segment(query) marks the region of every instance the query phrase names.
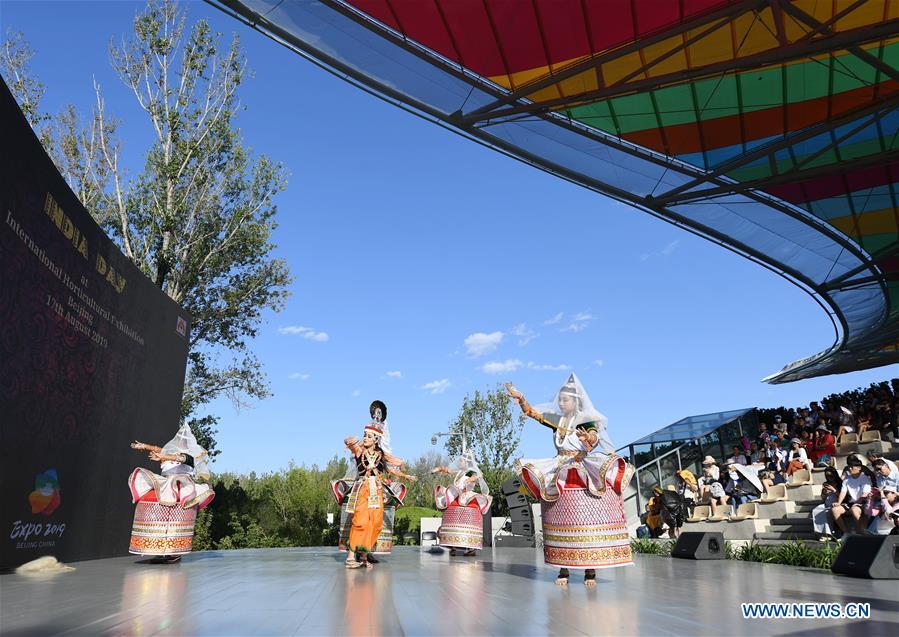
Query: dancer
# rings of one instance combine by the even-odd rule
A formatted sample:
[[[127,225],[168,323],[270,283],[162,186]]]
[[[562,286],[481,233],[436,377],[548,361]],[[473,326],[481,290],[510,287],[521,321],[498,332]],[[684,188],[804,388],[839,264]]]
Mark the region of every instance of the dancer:
[[[402,472],[403,461],[383,449],[382,445],[385,429],[386,405],[380,401],[374,401],[369,409],[373,420],[364,427],[364,435],[361,441],[355,436],[347,437],[344,442],[353,455],[355,466],[344,479],[332,482],[332,490],[346,515],[352,516],[347,545],[346,568],[358,568],[362,566],[369,568],[379,561],[372,555],[384,525],[384,503],[393,500],[402,503],[405,496],[406,486],[398,482],[391,482],[390,475],[414,481],[418,479]]]
[[[465,550],[464,556],[473,556],[483,546],[483,516],[489,511],[492,501],[489,490],[472,452],[468,450],[447,467],[435,467],[431,473],[454,474],[453,483],[450,487],[437,486],[435,490],[436,508],[445,512],[438,533],[441,545],[450,547],[450,555],[455,556],[458,550]],[[480,493],[474,491],[475,487],[479,487]]]
[[[129,487],[136,506],[129,550],[132,554],[153,556],[159,561],[170,563],[179,561],[182,555],[191,552],[197,512],[211,502],[215,494],[207,482],[210,478],[207,453],[198,443],[189,426],[184,423],[173,438],[161,448],[138,441],[131,443],[131,448],[148,452],[149,458],[161,463],[161,476],[141,467],[135,468],[129,479]],[[187,455],[192,456],[194,467],[187,464]]]
[[[564,587],[568,585],[569,569],[585,570],[585,587],[595,588],[595,569],[633,564],[621,493],[632,477],[635,468],[615,453],[604,437],[607,419],[595,409],[576,375],[572,373],[552,402],[535,408],[528,403],[523,395],[510,384],[505,385],[510,394],[518,403],[523,413],[553,430],[557,456],[548,459],[515,461],[516,470],[529,492],[540,501],[543,525],[544,553],[545,563],[561,567],[555,584]],[[598,450],[600,442],[606,448],[604,453]]]

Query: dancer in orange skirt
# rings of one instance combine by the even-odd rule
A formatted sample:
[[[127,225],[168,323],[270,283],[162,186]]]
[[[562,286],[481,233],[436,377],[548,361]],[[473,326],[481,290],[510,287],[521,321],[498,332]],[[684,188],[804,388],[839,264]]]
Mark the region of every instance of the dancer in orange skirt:
[[[402,461],[383,450],[380,445],[384,430],[377,412],[379,408],[386,414],[386,407],[379,400],[372,404],[373,420],[365,426],[363,439],[352,436],[345,439],[345,444],[354,457],[356,465],[356,476],[346,501],[346,512],[352,515],[352,524],[347,545],[346,568],[355,568],[363,566],[369,568],[378,561],[372,556],[383,524],[385,488],[392,494],[399,488],[404,492],[406,487],[398,483],[391,485],[390,474],[415,482],[417,478],[401,472]]]

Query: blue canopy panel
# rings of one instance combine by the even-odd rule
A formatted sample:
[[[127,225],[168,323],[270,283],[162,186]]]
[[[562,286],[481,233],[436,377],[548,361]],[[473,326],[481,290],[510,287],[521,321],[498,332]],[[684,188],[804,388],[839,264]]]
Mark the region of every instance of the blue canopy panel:
[[[696,440],[716,430],[723,425],[735,420],[752,411],[753,408],[742,409],[691,416],[678,421],[640,439],[630,444],[634,446],[644,444]]]
[[[532,30],[531,41],[514,31],[522,24],[519,13],[495,1],[398,3],[395,0],[212,0],[225,11],[346,81],[415,114],[514,158],[633,206],[757,262],[810,294],[831,319],[835,333],[834,343],[817,354],[788,365],[765,381],[779,383],[899,362],[899,260],[891,161],[897,132],[882,130],[897,119],[890,113],[899,105],[892,65],[896,48],[888,38],[899,33],[899,22],[878,17],[870,6],[850,20],[834,18],[826,25],[803,13],[800,7],[743,0],[710,0],[697,4],[699,14],[650,16],[651,33],[634,32],[630,43],[617,39],[609,52],[593,52],[560,65],[549,59],[542,77],[508,68],[514,58],[532,59],[541,34],[552,39],[551,25]],[[811,74],[819,69],[821,52],[850,67],[841,56],[850,47],[859,80],[876,86],[876,101],[863,101],[868,94],[847,85],[845,99],[863,100],[852,113],[748,140],[747,125],[771,119],[743,102],[747,99],[737,72],[719,60],[708,63],[707,72],[689,60],[721,54],[721,44],[704,42],[704,53],[686,60],[687,67],[665,76],[668,86],[654,86],[652,75],[685,56],[707,34],[745,32],[754,34],[731,46],[735,69],[757,68],[768,63],[767,99],[795,119],[804,106],[772,89],[787,81],[788,73]],[[614,115],[636,97],[655,108],[656,117],[666,134],[697,123],[661,124],[683,114],[659,111],[664,89],[709,91],[736,124],[728,124],[744,142],[690,153],[694,140],[681,130],[682,149],[662,152],[651,142],[653,131],[620,129],[627,123]],[[604,90],[592,86],[571,98],[571,82],[587,85],[574,74],[583,68],[596,75],[596,57],[619,55],[621,45],[643,66]],[[847,162],[857,172],[840,176],[846,187],[828,195],[827,157],[840,159],[838,142],[851,141],[859,158]],[[462,56],[464,46],[483,46],[483,36],[463,31],[479,24],[492,24],[497,41],[487,67]],[[838,86],[833,82],[819,82],[807,90],[828,90],[815,104],[832,101]],[[881,47],[872,63],[856,43]],[[865,217],[859,193],[866,203],[888,206]],[[833,224],[834,213],[823,204],[851,207]],[[646,7],[630,0],[615,0],[633,13]],[[558,33],[568,33],[572,25],[552,15]],[[884,190],[883,202],[871,198],[870,182]],[[792,172],[807,167],[799,184],[788,179]],[[864,181],[864,171],[880,170],[875,182]],[[581,2],[552,6],[580,11]],[[774,38],[774,22],[781,20],[784,31]],[[888,145],[877,145],[875,136],[892,137]],[[879,244],[863,245],[866,230]],[[633,77],[636,89],[618,86]],[[650,113],[631,113],[634,123]],[[483,70],[504,64],[507,72]],[[664,145],[678,141],[662,134]]]

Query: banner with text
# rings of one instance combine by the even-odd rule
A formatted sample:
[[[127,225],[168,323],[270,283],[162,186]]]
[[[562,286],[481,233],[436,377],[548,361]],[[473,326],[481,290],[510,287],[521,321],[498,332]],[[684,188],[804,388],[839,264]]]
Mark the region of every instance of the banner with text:
[[[97,225],[66,184],[43,149],[6,86],[0,81],[0,366],[0,568],[8,568],[46,554],[69,561],[127,554],[133,510],[126,478],[135,465],[157,470],[145,455],[129,448],[130,441],[137,439],[162,446],[177,431],[189,336],[189,316],[137,269]]]

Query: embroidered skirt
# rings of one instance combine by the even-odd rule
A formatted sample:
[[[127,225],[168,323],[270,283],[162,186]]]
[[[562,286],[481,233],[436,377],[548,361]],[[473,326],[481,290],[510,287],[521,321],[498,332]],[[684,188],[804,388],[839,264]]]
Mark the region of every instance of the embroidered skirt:
[[[154,497],[154,501],[139,501],[136,506],[129,549],[131,554],[157,556],[186,554],[191,552],[197,513],[197,507],[185,508],[179,505],[166,506],[156,502]]]
[[[396,507],[392,506],[385,506],[383,512],[383,525],[381,531],[378,536],[373,552],[379,554],[386,554],[391,553],[393,545],[393,530]],[[346,508],[346,502],[341,506],[340,513],[340,531],[338,548],[342,551],[346,551],[352,526],[352,514],[347,513]]]
[[[473,549],[482,550],[483,534],[483,516],[478,508],[469,506],[450,505],[445,509],[440,528],[438,530],[439,544],[451,548]]]
[[[547,564],[570,569],[595,569],[631,565],[632,559],[627,525],[620,496],[609,488],[599,497],[592,495],[586,488],[562,488],[558,499],[550,502],[541,499],[541,508],[543,531],[544,557]]]

